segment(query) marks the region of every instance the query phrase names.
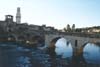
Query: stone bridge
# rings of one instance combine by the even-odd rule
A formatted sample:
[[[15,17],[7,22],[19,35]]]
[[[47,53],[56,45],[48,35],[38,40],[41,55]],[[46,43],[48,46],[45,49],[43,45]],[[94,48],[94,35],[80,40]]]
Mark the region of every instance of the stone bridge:
[[[100,38],[96,38],[82,37],[69,35],[58,35],[60,34],[56,35],[52,34],[51,35],[49,34],[47,35],[45,35],[45,44],[47,47],[52,44],[50,43],[55,39],[64,38],[68,41],[66,42],[70,42],[74,50],[74,48],[79,48],[86,44],[87,43],[98,43],[99,42],[100,44]],[[55,44],[57,40],[55,40],[54,44]]]
[[[8,39],[10,40],[11,37],[14,41],[15,38],[15,41],[19,42],[22,41],[26,41],[35,42],[36,39],[41,41],[45,41],[45,45],[48,47],[50,45],[51,45],[52,41],[54,45],[58,39],[61,38],[65,38],[69,44],[70,42],[74,50],[74,48],[79,48],[83,46],[84,44],[89,43],[98,43],[99,42],[100,44],[100,38],[93,37],[95,38],[88,37],[84,37],[72,35],[62,34],[53,34],[49,33],[45,33],[37,36],[37,34],[34,34],[29,37],[30,36],[23,35],[19,34],[21,35],[11,34],[9,35]],[[39,33],[39,32],[38,31],[38,33]]]

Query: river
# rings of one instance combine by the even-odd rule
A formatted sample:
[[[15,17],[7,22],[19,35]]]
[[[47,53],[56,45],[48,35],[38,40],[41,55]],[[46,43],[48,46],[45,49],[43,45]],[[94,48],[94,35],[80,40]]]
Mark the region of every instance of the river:
[[[67,40],[63,38],[60,38],[56,43],[55,45],[56,47],[54,52],[56,53],[56,56],[54,60],[52,62],[51,59],[52,59],[48,53],[47,54],[45,49],[31,48],[29,48],[21,46],[18,45],[20,44],[14,43],[0,43],[0,67],[77,67],[75,66],[82,67],[100,67],[100,46],[92,43],[88,43],[84,46],[83,50],[82,55],[77,56],[73,56],[73,50],[71,44],[72,43],[67,43]],[[51,65],[54,64],[55,64],[55,66]]]

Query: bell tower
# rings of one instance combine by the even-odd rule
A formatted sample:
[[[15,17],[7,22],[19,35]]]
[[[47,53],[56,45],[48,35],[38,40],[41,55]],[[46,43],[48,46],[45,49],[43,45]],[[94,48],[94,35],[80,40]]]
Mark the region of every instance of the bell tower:
[[[16,23],[21,23],[21,18],[20,7],[17,8],[16,19]]]

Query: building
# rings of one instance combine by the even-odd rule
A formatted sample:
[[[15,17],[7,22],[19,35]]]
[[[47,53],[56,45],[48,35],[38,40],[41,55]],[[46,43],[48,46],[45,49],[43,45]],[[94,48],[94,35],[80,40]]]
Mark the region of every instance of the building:
[[[16,23],[20,24],[21,22],[21,18],[20,7],[17,8],[16,19]]]
[[[11,15],[7,15],[6,14],[5,19],[4,21],[0,21],[0,26],[1,28],[0,29],[6,32],[13,30],[13,26],[14,28],[16,24],[17,23],[13,21],[13,16]]]

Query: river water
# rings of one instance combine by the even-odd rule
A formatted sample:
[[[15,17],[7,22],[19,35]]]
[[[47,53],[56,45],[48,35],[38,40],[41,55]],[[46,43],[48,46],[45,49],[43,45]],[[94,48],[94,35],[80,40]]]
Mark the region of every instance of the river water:
[[[67,43],[67,40],[63,38],[61,38],[56,42],[55,46],[56,46],[54,53],[55,51],[56,55],[55,60],[51,61],[51,59],[52,59],[48,53],[47,54],[45,49],[31,48],[29,48],[21,46],[18,45],[20,44],[14,43],[0,43],[0,67],[76,67],[76,66],[79,67],[100,67],[100,44],[98,45],[91,43],[87,43],[86,46],[84,46],[82,54],[78,56],[73,56],[73,50],[71,44],[72,43]],[[53,65],[54,63],[54,66]]]

